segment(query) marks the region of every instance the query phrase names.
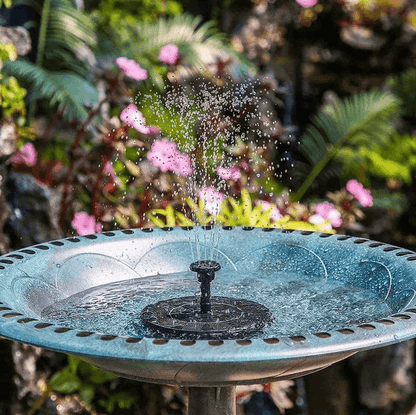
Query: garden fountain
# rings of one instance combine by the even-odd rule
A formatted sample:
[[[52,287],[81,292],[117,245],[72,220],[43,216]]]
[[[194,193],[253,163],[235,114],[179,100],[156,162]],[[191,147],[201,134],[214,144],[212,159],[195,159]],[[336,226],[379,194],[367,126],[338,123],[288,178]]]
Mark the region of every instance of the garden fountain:
[[[0,257],[0,334],[11,339],[78,356],[99,367],[124,377],[146,382],[187,386],[190,392],[189,414],[235,414],[235,385],[270,382],[302,376],[324,368],[359,351],[395,343],[416,337],[416,278],[416,254],[397,247],[356,237],[276,229],[215,227],[190,228],[138,229],[117,231],[62,239],[37,245]],[[206,245],[215,231],[218,242],[215,247]]]

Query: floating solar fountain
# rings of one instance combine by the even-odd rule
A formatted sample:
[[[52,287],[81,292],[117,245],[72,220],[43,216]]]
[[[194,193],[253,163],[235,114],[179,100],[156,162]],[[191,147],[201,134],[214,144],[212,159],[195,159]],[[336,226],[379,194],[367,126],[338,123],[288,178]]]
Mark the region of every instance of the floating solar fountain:
[[[15,340],[78,356],[97,366],[121,376],[141,381],[186,386],[190,389],[189,414],[235,414],[235,385],[269,382],[302,376],[324,368],[359,351],[396,343],[416,336],[416,254],[397,247],[355,237],[273,229],[198,227],[117,231],[57,240],[17,251],[0,258],[0,335]]]

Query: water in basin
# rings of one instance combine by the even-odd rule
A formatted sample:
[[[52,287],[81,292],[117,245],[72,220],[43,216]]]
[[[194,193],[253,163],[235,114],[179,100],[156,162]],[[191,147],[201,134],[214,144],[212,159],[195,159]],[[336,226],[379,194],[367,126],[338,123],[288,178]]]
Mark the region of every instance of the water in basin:
[[[350,324],[358,324],[388,316],[392,312],[388,305],[374,293],[368,290],[352,286],[339,281],[313,277],[287,272],[280,272],[262,279],[254,278],[252,273],[228,271],[218,273],[212,286],[212,295],[255,301],[269,308],[274,318],[273,323],[257,336],[262,338],[309,334],[340,328]],[[140,323],[140,314],[143,308],[149,304],[162,300],[178,297],[198,295],[199,285],[193,272],[188,271],[178,273],[126,280],[95,287],[73,295],[42,310],[42,317],[55,324],[68,328],[125,336],[152,337],[152,334]]]

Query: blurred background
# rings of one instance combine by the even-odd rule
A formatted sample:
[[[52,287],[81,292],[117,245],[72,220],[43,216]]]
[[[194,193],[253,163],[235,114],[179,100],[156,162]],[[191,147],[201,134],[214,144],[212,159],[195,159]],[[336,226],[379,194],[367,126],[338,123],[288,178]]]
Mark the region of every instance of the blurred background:
[[[155,226],[187,226],[197,224],[274,227],[357,235],[416,250],[416,42],[416,0],[0,0],[0,254],[56,238],[120,229]],[[1,366],[0,414],[112,414],[163,415],[186,414],[187,394],[182,388],[138,383],[119,378],[92,367],[79,359],[0,339]],[[290,415],[326,414],[353,415],[416,414],[415,363],[414,340],[390,347],[365,352],[303,379],[238,388],[238,414],[261,415],[285,414]]]

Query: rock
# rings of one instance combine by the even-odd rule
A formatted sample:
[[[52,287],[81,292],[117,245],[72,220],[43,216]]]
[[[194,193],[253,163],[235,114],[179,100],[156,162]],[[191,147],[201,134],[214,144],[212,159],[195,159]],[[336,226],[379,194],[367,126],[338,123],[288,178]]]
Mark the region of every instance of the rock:
[[[5,231],[9,236],[13,248],[17,249],[31,245],[41,243],[52,239],[56,239],[60,237],[60,233],[55,225],[51,214],[50,195],[46,187],[39,184],[30,174],[20,173],[12,173],[8,178],[6,182],[5,188],[7,203],[10,213],[5,226]]]
[[[0,44],[13,44],[16,49],[16,53],[20,56],[25,56],[31,51],[32,47],[30,35],[27,29],[23,27],[4,27],[0,26]]]
[[[0,126],[0,160],[4,161],[8,158],[14,153],[16,149],[17,133],[16,124],[12,121],[4,121]]]
[[[371,29],[363,27],[355,26],[350,26],[341,29],[340,36],[341,40],[350,46],[359,49],[363,50],[376,51],[380,50],[387,42],[387,37],[375,34]]]

